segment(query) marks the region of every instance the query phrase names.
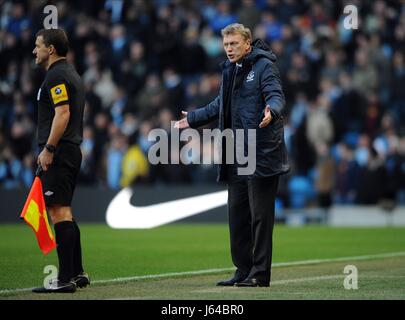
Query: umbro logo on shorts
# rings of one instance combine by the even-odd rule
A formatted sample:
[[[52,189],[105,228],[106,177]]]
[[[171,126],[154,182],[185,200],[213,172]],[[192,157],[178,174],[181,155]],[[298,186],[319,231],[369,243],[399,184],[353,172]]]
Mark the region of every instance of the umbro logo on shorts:
[[[44,193],[46,196],[50,196],[54,194],[54,192],[50,191],[48,191]]]

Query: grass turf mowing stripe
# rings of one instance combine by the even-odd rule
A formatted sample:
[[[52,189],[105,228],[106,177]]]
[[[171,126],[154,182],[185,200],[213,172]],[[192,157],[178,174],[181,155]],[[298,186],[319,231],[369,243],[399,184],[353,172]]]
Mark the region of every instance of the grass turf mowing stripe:
[[[338,274],[340,275],[336,275],[318,276],[314,277],[298,278],[294,279],[278,280],[271,281],[271,286],[278,285],[283,285],[293,283],[307,282],[316,281],[328,280],[344,278],[345,276],[346,275],[342,275]],[[190,292],[194,293],[218,293],[229,290],[229,288],[225,287],[217,287],[213,288],[200,290],[194,290]],[[241,288],[235,287],[235,289],[241,289]],[[246,289],[242,288],[242,290]]]
[[[319,276],[299,278],[290,279],[278,280],[271,281],[271,286],[274,287],[274,285],[282,285],[298,283],[318,281],[338,279],[343,279],[347,276],[343,274],[338,274],[336,275],[331,275]],[[194,293],[219,293],[229,291],[229,288],[225,287],[217,287],[213,288],[199,290],[194,290],[190,292]],[[396,279],[405,277],[405,276],[392,276],[368,275],[364,276],[363,274],[362,279],[383,279],[392,278]],[[130,300],[130,297],[126,298]],[[234,289],[238,289],[237,287]],[[360,259],[363,260],[365,259]]]
[[[227,272],[235,270],[235,268],[220,268],[216,269],[210,269],[193,271],[169,273],[150,275],[126,277],[92,281],[93,284],[101,284],[122,283],[142,280],[175,277],[195,275],[200,275],[220,273]],[[289,262],[273,263],[271,267],[283,267],[298,266],[319,264],[357,260],[367,260],[388,258],[405,256],[405,250],[400,252],[396,252],[380,254],[357,256],[322,259],[318,259],[298,261]],[[19,289],[14,289],[0,290],[0,295],[9,295],[31,291],[33,288],[21,288]]]

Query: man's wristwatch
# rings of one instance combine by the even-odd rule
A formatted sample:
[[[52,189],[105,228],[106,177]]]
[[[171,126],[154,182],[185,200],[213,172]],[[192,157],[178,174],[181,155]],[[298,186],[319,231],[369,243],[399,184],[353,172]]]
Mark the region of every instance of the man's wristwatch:
[[[56,147],[50,144],[46,144],[45,147],[49,152],[53,154],[54,152],[55,154],[56,148]]]

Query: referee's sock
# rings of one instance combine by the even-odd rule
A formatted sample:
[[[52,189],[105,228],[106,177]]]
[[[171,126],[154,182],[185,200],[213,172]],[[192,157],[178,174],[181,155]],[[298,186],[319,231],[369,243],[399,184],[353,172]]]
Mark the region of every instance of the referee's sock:
[[[75,220],[73,220],[73,224],[75,232],[75,242],[73,256],[74,257],[73,262],[73,276],[76,276],[84,272],[82,264],[82,256],[81,245],[80,234],[80,230]]]
[[[64,283],[70,282],[73,276],[74,244],[75,246],[75,232],[74,225],[72,221],[65,221],[54,224],[55,231],[55,235],[57,246],[57,250],[59,262],[59,269],[58,280]]]

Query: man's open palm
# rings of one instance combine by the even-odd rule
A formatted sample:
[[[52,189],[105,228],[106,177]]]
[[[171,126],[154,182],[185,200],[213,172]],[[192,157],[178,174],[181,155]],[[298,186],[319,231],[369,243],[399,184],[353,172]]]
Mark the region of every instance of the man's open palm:
[[[272,120],[272,116],[270,111],[270,107],[268,104],[265,109],[264,114],[265,115],[260,124],[259,123],[259,128],[263,128],[267,126]]]
[[[175,128],[180,129],[184,129],[189,128],[189,124],[187,120],[187,112],[183,111],[182,110],[182,114],[185,116],[184,118],[180,120],[175,122],[174,127]]]

